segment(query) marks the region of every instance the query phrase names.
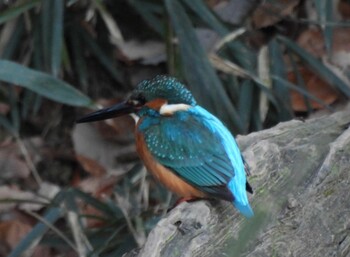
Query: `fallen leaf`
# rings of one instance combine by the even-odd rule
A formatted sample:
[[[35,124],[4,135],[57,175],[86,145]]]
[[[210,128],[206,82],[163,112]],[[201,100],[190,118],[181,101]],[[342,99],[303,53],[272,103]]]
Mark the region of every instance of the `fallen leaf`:
[[[18,152],[17,145],[16,143],[12,142],[10,143],[5,144],[7,145],[1,145],[0,148],[0,164],[1,176],[3,179],[18,178],[26,178],[30,175],[30,171],[26,163],[20,156]]]
[[[35,211],[40,209],[44,206],[43,205],[39,203],[35,203],[32,201],[38,201],[38,197],[33,193],[19,190],[16,186],[11,186],[3,185],[5,186],[0,186],[0,211],[7,211],[15,207],[20,207],[18,208],[28,210]],[[42,203],[42,198],[41,201]]]
[[[119,157],[127,155],[134,155],[136,153],[133,134],[135,125],[131,117],[127,116],[94,123],[78,124],[72,129],[72,139],[75,152],[77,156],[82,156],[92,160],[99,164],[107,173],[112,173],[116,175],[126,172],[130,167],[119,161]],[[111,106],[115,101],[100,100],[99,102],[104,104],[102,106]]]
[[[8,114],[10,110],[10,106],[9,105],[4,103],[0,103],[0,114],[5,115],[7,115]]]
[[[140,42],[136,40],[128,40],[119,44],[119,49],[122,53],[121,58],[128,61],[139,61],[145,65],[156,65],[162,62],[166,62],[166,51],[165,44],[161,42],[149,40],[150,41]]]
[[[41,183],[38,191],[38,195],[41,196],[45,197],[47,199],[53,199],[60,191],[61,190],[60,187],[54,184],[45,181]]]
[[[299,4],[300,0],[280,0],[276,1],[263,1],[255,10],[252,16],[252,23],[255,28],[261,28],[270,26],[277,23],[287,16],[291,15],[298,4]]]
[[[316,57],[323,57],[326,53],[324,38],[322,31],[318,28],[311,28],[302,32],[297,39],[297,43],[303,48],[307,51],[312,54]],[[332,52],[335,53],[341,51],[350,52],[350,28],[334,28],[333,33]]]
[[[226,2],[229,0],[207,0],[205,1],[208,6],[208,7],[213,8],[218,5],[224,3],[222,2]]]
[[[338,99],[339,95],[337,91],[329,84],[315,74],[307,68],[300,68],[299,71],[303,79],[307,89],[309,93],[310,93],[324,102],[328,104],[332,104]],[[291,90],[291,95],[292,107],[294,111],[303,112],[307,112],[307,107],[304,100],[304,96],[295,90]],[[297,85],[297,80],[294,72],[288,72],[288,80],[293,83]],[[317,102],[310,100],[311,107],[314,109],[320,109],[324,107]]]
[[[96,198],[103,201],[111,196],[114,190],[115,185],[119,179],[113,176],[104,176],[102,177],[89,177],[82,181],[78,186],[83,192],[89,193]],[[82,213],[87,216],[86,221],[87,226],[91,228],[95,228],[104,225],[104,221],[99,219],[91,218],[88,217],[99,216],[103,217],[105,215],[101,211],[90,205],[86,204],[81,205]]]
[[[0,143],[0,163],[1,177],[5,179],[18,178],[27,178],[30,174],[30,170],[27,164],[24,159],[22,150],[17,141],[8,140]],[[32,160],[34,164],[39,162],[42,158],[40,153],[38,149],[42,148],[43,140],[39,137],[33,137],[22,140],[21,142],[26,149],[29,156],[28,157]]]
[[[338,4],[338,12],[339,12],[343,19],[350,19],[350,4],[348,0],[340,0]]]
[[[117,181],[118,181],[117,177],[113,176],[105,175],[107,176],[97,177],[89,177],[81,181],[79,185],[77,187],[81,189],[83,191],[87,193],[89,193],[98,198],[106,196],[110,196],[113,192],[114,187]]]
[[[104,167],[95,160],[84,156],[82,155],[76,154],[76,158],[77,160],[82,166],[85,171],[94,176],[101,176],[107,173]]]
[[[6,221],[0,222],[0,240],[8,245],[10,249],[13,249],[20,241],[32,228],[30,225],[21,222],[17,220],[8,220],[10,221]]]
[[[9,220],[0,222],[0,242],[2,246],[1,251],[5,248],[6,254],[7,255],[13,250],[24,237],[31,231],[32,227],[31,225],[21,221],[17,220]],[[52,255],[49,247],[37,245],[33,252],[32,257],[50,257],[54,255]]]

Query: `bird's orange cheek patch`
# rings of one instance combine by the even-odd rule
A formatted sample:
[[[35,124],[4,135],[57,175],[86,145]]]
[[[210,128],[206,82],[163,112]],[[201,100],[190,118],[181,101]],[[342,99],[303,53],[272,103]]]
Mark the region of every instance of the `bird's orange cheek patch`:
[[[162,106],[166,104],[167,104],[167,100],[160,98],[156,98],[158,99],[155,99],[145,104],[148,107],[157,111],[159,111]]]

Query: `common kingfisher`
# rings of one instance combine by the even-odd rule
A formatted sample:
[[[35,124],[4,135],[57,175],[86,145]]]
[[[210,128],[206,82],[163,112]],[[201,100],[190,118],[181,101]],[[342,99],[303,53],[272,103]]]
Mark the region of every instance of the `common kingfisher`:
[[[234,206],[246,217],[253,217],[253,212],[249,204],[246,191],[252,193],[252,188],[246,180],[246,165],[234,137],[218,118],[197,104],[192,94],[184,85],[174,78],[159,75],[152,79],[143,81],[134,89],[127,100],[113,106],[89,114],[76,121],[80,123],[96,121],[113,118],[127,114],[132,114],[136,121],[135,135],[137,152],[148,170],[162,183],[173,192],[185,198],[217,198],[233,202]]]

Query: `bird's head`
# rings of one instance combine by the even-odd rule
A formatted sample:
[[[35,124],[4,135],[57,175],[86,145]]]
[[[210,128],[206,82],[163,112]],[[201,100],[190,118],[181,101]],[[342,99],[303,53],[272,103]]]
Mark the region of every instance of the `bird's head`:
[[[133,113],[141,117],[151,112],[161,115],[171,115],[177,111],[186,110],[192,106],[196,106],[196,102],[190,91],[181,83],[174,78],[165,76],[156,76],[154,79],[143,81],[134,89],[129,97],[124,101],[115,105],[89,114],[76,121],[79,123],[90,122],[108,119],[118,117],[127,114]]]

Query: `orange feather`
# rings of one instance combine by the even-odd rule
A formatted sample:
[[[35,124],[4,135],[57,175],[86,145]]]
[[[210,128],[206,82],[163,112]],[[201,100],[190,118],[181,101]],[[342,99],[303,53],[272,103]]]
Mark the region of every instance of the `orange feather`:
[[[171,191],[182,197],[197,198],[203,198],[207,196],[205,194],[183,180],[168,169],[159,163],[153,158],[146,145],[142,134],[137,132],[137,128],[135,134],[137,152],[144,163],[149,172],[156,178],[166,187]]]
[[[160,98],[156,98],[158,99],[155,99],[145,104],[147,106],[152,109],[159,111],[162,106],[167,103],[167,100]]]

